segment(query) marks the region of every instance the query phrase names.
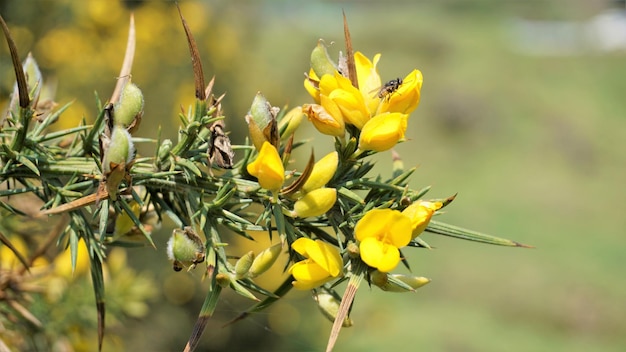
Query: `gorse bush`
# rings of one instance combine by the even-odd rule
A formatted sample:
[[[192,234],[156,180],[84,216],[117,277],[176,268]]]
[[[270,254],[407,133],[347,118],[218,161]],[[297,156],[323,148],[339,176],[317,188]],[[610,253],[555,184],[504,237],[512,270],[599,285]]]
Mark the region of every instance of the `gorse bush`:
[[[176,224],[166,249],[174,270],[199,270],[209,290],[185,350],[194,350],[225,289],[231,289],[256,303],[233,318],[234,322],[271,305],[293,289],[310,290],[323,315],[334,321],[327,349],[331,351],[341,328],[352,325],[349,313],[358,288],[366,284],[390,292],[412,292],[431,281],[421,276],[393,273],[398,265],[410,266],[402,254],[410,248],[431,248],[420,235],[425,232],[498,245],[519,246],[524,245],[456,227],[431,219],[456,198],[427,199],[428,186],[414,191],[407,184],[415,168],[405,169],[401,157],[392,150],[404,137],[412,112],[418,107],[423,77],[415,68],[404,77],[383,81],[378,72],[380,53],[371,59],[353,49],[344,17],[346,50],[336,61],[331,59],[322,40],[313,49],[304,85],[312,100],[290,109],[276,109],[260,92],[254,97],[245,121],[229,117],[220,104],[229,97],[213,92],[214,79],[206,84],[199,53],[191,32],[180,14],[190,50],[195,86],[196,105],[181,113],[178,140],[145,137],[139,134],[145,102],[141,91],[130,79],[135,48],[134,23],[131,17],[127,50],[115,91],[106,103],[97,102],[99,113],[94,122],[52,132],[49,128],[70,104],[59,107],[41,93],[46,84],[32,56],[21,63],[7,27],[3,24],[18,82],[0,126],[0,203],[3,216],[0,299],[7,314],[1,322],[14,328],[4,343],[19,349],[59,343],[59,336],[70,335],[71,327],[57,326],[55,331],[47,330],[40,318],[57,302],[68,305],[74,280],[88,284],[95,295],[99,348],[105,332],[105,311],[120,319],[126,316],[142,317],[146,312],[150,281],[123,265],[126,252],[153,245],[152,232],[166,216]],[[295,134],[309,120],[318,132],[334,140],[334,151],[319,158],[313,151],[302,169],[293,168],[292,151],[308,144]],[[46,240],[29,249],[29,235],[11,231],[7,224],[25,216],[58,224],[44,231]],[[262,232],[280,241],[261,252],[244,252],[229,243],[224,234],[233,233],[252,240]],[[254,280],[275,265],[282,265],[288,275],[277,288],[260,287]],[[249,132],[249,144],[233,145],[228,136],[227,125],[246,122]],[[372,155],[386,152],[394,163],[389,175],[373,174]],[[154,155],[138,155],[135,143],[154,143]],[[43,332],[39,341],[23,339],[34,330]],[[53,244],[70,248],[60,254],[52,251]],[[90,272],[91,281],[81,280],[81,273]],[[123,304],[108,305],[111,297]]]

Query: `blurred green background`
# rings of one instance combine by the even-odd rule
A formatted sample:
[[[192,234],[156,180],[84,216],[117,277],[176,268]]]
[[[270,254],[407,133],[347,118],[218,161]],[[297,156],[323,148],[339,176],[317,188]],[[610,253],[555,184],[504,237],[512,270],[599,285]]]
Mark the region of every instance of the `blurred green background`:
[[[262,91],[275,106],[296,105],[312,101],[301,87],[310,52],[319,37],[325,39],[334,55],[343,48],[342,8],[348,16],[354,47],[369,57],[382,52],[379,68],[384,81],[402,76],[417,67],[425,75],[420,106],[409,119],[408,142],[397,147],[407,166],[420,165],[411,183],[414,188],[432,184],[431,197],[445,197],[458,192],[457,199],[440,220],[533,245],[535,249],[502,248],[424,235],[435,250],[405,250],[414,273],[434,280],[415,294],[391,294],[364,287],[358,292],[352,316],[356,326],[341,332],[336,351],[626,351],[626,282],[623,271],[626,242],[624,142],[626,138],[626,50],[601,50],[598,37],[589,34],[590,23],[612,5],[606,1],[451,1],[433,1],[260,1],[180,1],[181,8],[197,40],[207,77],[216,76],[216,92],[227,92],[224,107],[233,143],[244,143],[245,133],[243,118],[256,91]],[[174,2],[56,1],[13,0],[0,2],[0,12],[9,24],[22,58],[31,51],[47,77],[57,79],[57,102],[76,101],[58,124],[61,128],[76,125],[82,117],[91,122],[97,114],[93,92],[109,98],[123,57],[131,7],[135,14],[138,44],[132,78],[143,90],[147,106],[139,135],[154,138],[160,125],[166,138],[176,138],[178,112],[193,101],[193,79],[187,46]],[[166,351],[183,349],[207,289],[198,272],[174,274],[164,252],[171,224],[166,223],[155,236],[159,250],[129,249],[131,265],[156,278],[158,295],[147,318],[113,330],[120,340],[105,342],[105,348]],[[233,294],[224,295],[199,351],[320,351],[325,347],[331,324],[320,315],[307,293],[294,292],[273,308],[227,328],[221,326],[252,303]],[[12,90],[13,73],[5,44],[0,45],[0,96],[4,102]],[[300,138],[312,137],[317,156],[330,148],[331,139],[317,134],[307,125]],[[389,153],[381,154],[376,171],[388,176],[390,166]],[[140,154],[152,155],[154,145],[140,145]],[[258,238],[261,248],[270,244],[266,237]],[[278,280],[267,280],[270,289]]]

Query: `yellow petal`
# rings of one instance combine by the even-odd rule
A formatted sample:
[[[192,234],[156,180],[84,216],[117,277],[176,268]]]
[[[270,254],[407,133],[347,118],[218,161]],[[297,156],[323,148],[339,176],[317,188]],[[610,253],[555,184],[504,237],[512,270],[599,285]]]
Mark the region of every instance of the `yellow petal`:
[[[402,81],[402,83],[396,91],[390,94],[384,99],[382,101],[379,107],[379,112],[398,112],[408,114],[416,109],[420,100],[420,92],[423,81],[422,73],[418,70],[414,70],[406,76]]]
[[[307,249],[309,245],[314,244],[314,241],[310,239],[305,237],[300,237],[302,238],[299,238],[291,244],[292,249],[303,256],[307,258],[309,258],[309,253],[308,255]]]
[[[256,159],[247,166],[247,171],[258,179],[259,184],[264,188],[273,191],[279,190],[284,182],[284,166],[276,148],[265,140]]]
[[[397,210],[385,209],[373,209],[366,213],[357,223],[355,227],[355,238],[361,242],[368,238],[374,238],[382,242],[390,244],[398,248],[404,247],[410,242],[412,229],[410,219]]]
[[[308,93],[312,96],[315,101],[315,102],[319,104],[320,89],[312,82],[318,82],[315,84],[319,84],[319,79],[313,70],[314,69],[310,69],[308,77],[304,79],[304,86]]]
[[[407,127],[407,123],[408,115],[399,113],[385,113],[376,116],[369,120],[362,129],[359,141],[359,148],[363,150],[371,150],[379,152],[387,150],[392,148],[400,141],[404,139],[404,135]]]
[[[363,261],[371,267],[377,268],[380,272],[388,272],[394,269],[400,261],[400,256],[398,248],[388,244],[386,244],[371,237],[363,240],[360,244],[360,254]]]
[[[307,249],[310,259],[316,263],[327,272],[330,276],[335,277],[341,273],[343,262],[337,248],[327,243],[320,240],[315,240],[312,244],[308,245]]]
[[[412,234],[412,238],[416,237],[422,233],[429,223],[435,211],[442,207],[442,203],[440,202],[417,201],[419,202],[415,202],[401,212],[411,220],[411,225],[413,230]]]
[[[341,89],[334,90],[329,96],[329,97],[339,108],[342,114],[344,121],[353,125],[360,129],[362,129],[365,124],[370,118],[370,114],[366,106],[362,95],[356,88],[352,87],[352,89],[345,90]]]
[[[336,199],[336,189],[332,188],[318,188],[308,193],[298,200],[294,205],[294,211],[298,217],[304,218],[309,217],[314,217],[322,215],[329,211],[335,203]]]
[[[315,164],[311,173],[309,177],[305,183],[302,187],[303,192],[310,192],[316,189],[320,188],[324,186],[331,180],[335,173],[337,169],[338,163],[338,153],[335,151],[328,154],[321,159],[317,162]]]
[[[377,54],[374,56],[373,63],[360,52],[356,52],[354,56],[360,90],[364,99],[365,104],[370,112],[376,111],[381,100],[378,96],[378,93],[382,85],[379,73],[376,67],[381,55]]]
[[[333,102],[326,96],[323,95],[319,97],[323,105],[313,104],[304,104],[302,108],[304,113],[306,114],[308,118],[319,132],[328,135],[342,137],[345,133],[345,125],[340,111],[334,102]]]
[[[294,288],[301,290],[308,290],[320,286],[334,278],[330,276],[327,271],[319,265],[309,260],[305,260],[294,264],[289,270],[290,274],[297,280],[293,282]]]

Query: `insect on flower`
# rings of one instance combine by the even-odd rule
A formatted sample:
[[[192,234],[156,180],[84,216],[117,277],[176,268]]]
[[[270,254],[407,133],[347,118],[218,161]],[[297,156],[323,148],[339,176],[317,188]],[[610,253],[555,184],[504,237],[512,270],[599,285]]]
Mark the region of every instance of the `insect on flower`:
[[[393,93],[397,91],[403,83],[403,81],[401,78],[397,78],[389,81],[384,84],[380,89],[378,93],[378,97],[382,99],[389,99]]]

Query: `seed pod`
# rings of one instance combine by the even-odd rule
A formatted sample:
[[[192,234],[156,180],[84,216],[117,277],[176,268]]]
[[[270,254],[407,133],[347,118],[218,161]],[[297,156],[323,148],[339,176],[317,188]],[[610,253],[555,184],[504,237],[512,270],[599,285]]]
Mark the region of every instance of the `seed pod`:
[[[143,113],[144,101],[142,92],[137,86],[129,81],[124,87],[121,94],[120,99],[114,106],[114,124],[128,129],[131,133],[138,128]]]
[[[191,269],[195,268],[195,265],[204,261],[205,257],[205,249],[201,239],[193,230],[190,226],[183,229],[174,229],[167,246],[167,252],[169,259],[173,261],[173,267],[175,271],[179,271],[188,266]]]

